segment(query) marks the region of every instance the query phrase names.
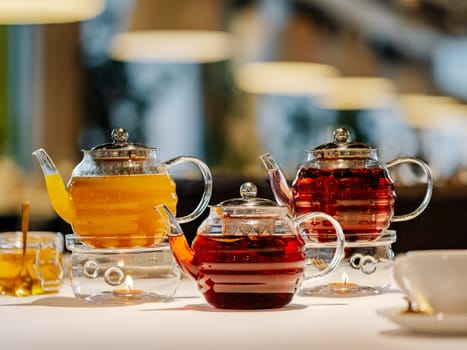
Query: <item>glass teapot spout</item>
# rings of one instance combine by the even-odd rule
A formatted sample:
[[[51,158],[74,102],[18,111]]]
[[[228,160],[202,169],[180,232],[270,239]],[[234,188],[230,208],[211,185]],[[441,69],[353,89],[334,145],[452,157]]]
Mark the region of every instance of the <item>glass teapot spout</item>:
[[[180,226],[177,220],[165,204],[163,204],[156,207],[156,211],[164,218],[168,218],[169,224],[169,243],[174,256],[181,269],[196,279],[199,270],[197,265],[195,265],[195,252],[189,245],[181,227]]]
[[[290,188],[284,175],[276,162],[269,153],[265,153],[259,156],[267,171],[270,182],[271,188],[276,201],[280,205],[286,206],[290,207],[293,200],[292,193]]]
[[[45,150],[41,148],[32,153],[38,162],[45,178],[48,195],[54,209],[59,216],[68,223],[72,223],[73,214],[71,198],[57,169],[55,165]]]

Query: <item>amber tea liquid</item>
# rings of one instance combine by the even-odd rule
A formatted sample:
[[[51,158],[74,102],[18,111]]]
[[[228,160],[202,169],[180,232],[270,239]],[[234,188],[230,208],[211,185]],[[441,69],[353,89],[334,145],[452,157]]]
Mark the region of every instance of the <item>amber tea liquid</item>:
[[[376,239],[389,225],[394,212],[394,205],[396,196],[393,183],[386,169],[382,168],[332,169],[303,168],[299,172],[293,185],[294,207],[294,212],[298,215],[309,212],[322,211],[336,218],[342,226],[344,233],[350,235],[357,234],[359,238]],[[335,240],[334,230],[330,223],[322,219],[314,219],[307,224],[312,237],[316,238],[320,241]]]
[[[166,204],[172,212],[176,212],[177,199],[174,180],[167,174],[146,174],[140,175],[73,177],[68,190],[73,202],[72,213],[68,212],[74,232],[83,237],[83,242],[98,248],[111,247],[124,247],[147,246],[153,245],[165,237],[165,226],[154,209],[158,204]],[[61,180],[58,174],[46,176],[47,189],[51,198],[59,197]],[[98,237],[93,239],[88,237]]]
[[[21,248],[6,248],[0,250],[0,295],[23,296],[41,294],[59,287],[61,282],[61,252],[57,257],[57,252],[55,248],[47,248],[41,249],[38,259],[41,261],[39,268],[36,263],[36,270],[34,267],[36,260],[37,249],[27,249],[24,258],[25,268],[22,268],[23,260],[23,253]],[[47,291],[43,287],[43,283],[47,283]],[[37,274],[41,272],[41,277]]]
[[[212,305],[219,308],[242,309],[279,308],[289,303],[302,281],[304,270],[304,243],[302,239],[294,235],[248,236],[211,236],[199,233],[193,241],[193,248],[196,252],[196,258],[199,265],[199,272],[196,277],[199,287],[207,301]],[[170,237],[170,239],[176,239],[179,237]]]

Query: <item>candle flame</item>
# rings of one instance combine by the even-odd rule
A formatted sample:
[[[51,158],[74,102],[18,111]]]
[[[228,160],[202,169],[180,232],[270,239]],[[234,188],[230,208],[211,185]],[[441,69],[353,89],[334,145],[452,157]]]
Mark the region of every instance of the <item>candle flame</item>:
[[[133,288],[133,280],[131,276],[129,275],[127,275],[125,279],[125,284],[128,290],[131,292]]]
[[[342,275],[342,283],[345,285],[347,285],[349,281],[349,277],[347,273],[345,272],[343,272]]]

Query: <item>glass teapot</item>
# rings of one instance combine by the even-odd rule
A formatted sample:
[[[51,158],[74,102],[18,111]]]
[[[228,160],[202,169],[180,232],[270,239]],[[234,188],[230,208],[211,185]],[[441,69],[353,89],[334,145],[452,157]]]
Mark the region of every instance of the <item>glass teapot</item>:
[[[274,202],[266,199],[256,198],[256,186],[251,183],[245,183],[240,187],[241,198],[228,200],[210,207],[210,214],[199,226],[191,248],[180,227],[166,206],[159,206],[158,210],[170,218],[169,242],[173,253],[180,267],[197,281],[198,287],[208,303],[218,308],[239,309],[257,309],[281,307],[289,303],[303,280],[323,276],[334,270],[342,260],[344,245],[344,235],[338,222],[328,214],[314,212],[292,218],[287,207],[279,206]],[[333,258],[325,268],[313,275],[305,270],[306,261],[305,246],[308,234],[299,227],[306,221],[315,218],[328,219],[337,234],[336,248]]]
[[[166,238],[165,229],[154,210],[157,205],[166,204],[175,213],[178,199],[175,182],[167,170],[171,167],[186,162],[194,163],[200,169],[204,182],[204,191],[197,207],[188,215],[176,219],[180,223],[191,221],[198,217],[208,205],[212,192],[212,175],[207,165],[196,158],[183,156],[172,159],[164,163],[157,158],[157,148],[151,148],[128,142],[128,132],[122,128],[117,128],[111,132],[112,142],[100,145],[85,151],[82,160],[74,169],[66,188],[56,167],[43,148],[33,152],[44,174],[47,189],[52,205],[59,216],[72,225],[74,232],[83,238],[83,242],[97,248],[121,248],[150,246]]]
[[[339,128],[334,131],[334,142],[324,144],[312,150],[308,150],[308,158],[300,167],[290,189],[280,169],[272,157],[267,153],[260,156],[267,170],[274,197],[279,204],[286,205],[297,215],[308,212],[319,211],[326,212],[339,221],[346,235],[346,239],[353,237],[357,239],[375,239],[393,222],[410,220],[421,214],[427,207],[431,198],[433,185],[430,169],[426,163],[419,159],[408,157],[401,157],[385,163],[379,161],[377,155],[377,149],[362,143],[351,141],[349,131],[343,128]],[[426,176],[426,191],[423,200],[415,210],[405,215],[394,215],[394,207],[396,196],[394,183],[387,169],[400,163],[413,163],[421,167]],[[311,222],[308,228],[314,237],[326,242],[326,236],[332,232],[327,222],[319,219]]]

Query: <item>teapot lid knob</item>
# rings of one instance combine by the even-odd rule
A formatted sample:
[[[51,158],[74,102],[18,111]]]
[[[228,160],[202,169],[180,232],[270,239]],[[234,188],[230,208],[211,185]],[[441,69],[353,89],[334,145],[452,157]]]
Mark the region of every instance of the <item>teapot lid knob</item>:
[[[121,145],[127,143],[129,137],[129,133],[123,128],[114,128],[111,133],[112,144]]]
[[[240,188],[240,194],[243,200],[244,199],[251,199],[256,197],[257,193],[257,187],[254,183],[250,182],[245,182],[247,183],[243,183]]]
[[[218,204],[217,207],[222,207],[227,210],[226,208],[232,207],[236,207],[236,212],[242,212],[242,214],[249,213],[252,207],[277,207],[277,203],[268,199],[261,198],[257,198],[257,187],[254,183],[250,182],[244,182],[240,187],[240,192],[241,198],[237,198],[226,200]]]
[[[337,143],[346,143],[350,141],[351,141],[351,135],[349,130],[345,128],[337,128],[334,132],[334,138]]]
[[[314,149],[309,151],[323,158],[334,158],[343,156],[347,157],[351,155],[359,157],[371,155],[369,154],[375,150],[375,149],[370,146],[363,143],[351,140],[351,131],[346,128],[340,127],[335,129],[333,133],[334,141],[329,143],[322,144]]]

